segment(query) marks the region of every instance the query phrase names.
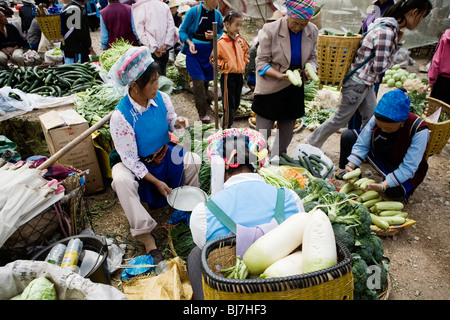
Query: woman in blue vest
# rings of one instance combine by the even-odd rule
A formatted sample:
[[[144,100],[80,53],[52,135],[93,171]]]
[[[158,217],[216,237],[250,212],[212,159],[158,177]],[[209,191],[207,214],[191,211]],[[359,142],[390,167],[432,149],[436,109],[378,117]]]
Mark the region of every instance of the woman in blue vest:
[[[426,122],[421,118],[410,112],[410,100],[403,88],[387,92],[382,97],[374,110],[374,115],[362,131],[350,130],[344,131],[341,137],[341,150],[339,167],[349,172],[360,166],[362,162],[366,159],[382,177],[383,181],[367,185],[367,190],[376,190],[384,193],[389,198],[406,202],[418,186],[424,179],[428,169],[428,165],[424,154],[426,149],[429,137],[429,131]]]
[[[296,193],[292,190],[283,188],[278,189],[274,186],[267,184],[257,172],[267,153],[264,136],[255,130],[246,128],[244,129],[229,129],[218,132],[209,138],[210,143],[207,151],[211,161],[212,174],[211,180],[220,186],[212,186],[212,196],[208,202],[198,204],[192,212],[190,220],[190,227],[194,241],[197,246],[191,251],[187,261],[187,267],[194,293],[195,299],[203,299],[203,294],[201,284],[200,257],[201,250],[206,243],[215,239],[226,236],[233,232],[236,236],[236,254],[242,257],[247,248],[258,238],[295,213],[304,212],[302,202]],[[277,206],[281,210],[276,210]]]
[[[177,116],[169,96],[158,90],[159,66],[152,58],[150,50],[144,46],[130,48],[113,66],[110,71],[109,76],[114,80],[116,87],[126,94],[113,112],[110,121],[110,130],[116,153],[120,156],[117,163],[112,163],[112,187],[115,191],[130,224],[130,233],[145,245],[147,251],[157,264],[163,257],[158,250],[154,238],[151,234],[157,223],[150,215],[141,202],[147,203],[150,209],[162,207],[167,205],[166,197],[174,188],[184,185],[198,186],[198,173],[201,162],[200,157],[193,153],[185,151],[182,147],[171,141],[171,132],[177,127],[185,127],[189,124],[186,118]]]

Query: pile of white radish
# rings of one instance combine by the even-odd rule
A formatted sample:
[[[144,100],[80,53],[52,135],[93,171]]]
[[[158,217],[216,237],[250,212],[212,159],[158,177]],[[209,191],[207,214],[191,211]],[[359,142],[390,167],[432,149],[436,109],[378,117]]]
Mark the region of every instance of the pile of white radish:
[[[331,223],[327,215],[321,210],[317,208],[307,213],[301,212],[293,215],[258,239],[249,247],[243,256],[243,260],[251,274],[256,275],[260,274],[260,278],[270,278],[291,276],[315,271],[328,268],[337,264],[337,254],[335,238]],[[301,251],[297,249],[301,246]]]

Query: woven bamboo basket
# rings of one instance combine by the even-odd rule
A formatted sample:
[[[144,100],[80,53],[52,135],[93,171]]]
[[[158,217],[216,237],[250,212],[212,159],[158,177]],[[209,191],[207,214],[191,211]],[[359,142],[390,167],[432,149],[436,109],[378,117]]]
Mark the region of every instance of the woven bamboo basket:
[[[354,59],[357,50],[363,37],[362,35],[348,36],[336,36],[319,34],[318,39],[317,52],[319,68],[318,69],[318,76],[320,80],[320,86],[326,85],[337,86],[340,90],[343,80],[348,73],[350,66]]]
[[[432,122],[425,118],[430,134],[429,141],[425,153],[425,157],[427,158],[435,154],[439,154],[447,143],[450,137],[450,120],[445,121],[437,123]],[[441,114],[445,114],[450,117],[450,106],[444,102],[437,99],[431,97],[427,97],[427,101],[426,106],[423,112],[423,116],[429,116],[433,114],[437,109],[441,107]]]
[[[242,280],[223,278],[214,266],[221,265],[224,269],[233,266],[236,259],[235,236],[230,236],[211,241],[203,248],[201,256],[203,291],[205,300],[353,300],[353,294],[352,258],[348,249],[337,241],[338,257],[338,264],[330,268],[310,273],[287,277],[266,279],[248,279]]]
[[[61,22],[61,14],[50,14],[48,15],[36,15],[36,19],[42,32],[47,39],[52,43],[59,42],[64,42],[64,36],[62,35]]]
[[[322,11],[321,9],[318,13],[311,18],[310,22],[316,25],[319,30],[322,29]]]

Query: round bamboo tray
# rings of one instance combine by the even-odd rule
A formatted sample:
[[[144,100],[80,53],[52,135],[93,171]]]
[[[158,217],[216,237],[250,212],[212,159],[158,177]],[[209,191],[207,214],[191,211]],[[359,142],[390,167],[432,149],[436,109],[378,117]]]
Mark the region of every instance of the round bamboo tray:
[[[248,279],[242,280],[223,278],[216,269],[216,265],[220,265],[224,268],[234,265],[236,259],[235,242],[235,235],[217,239],[206,244],[202,251],[201,260],[204,296],[205,300],[317,300],[353,300],[353,276],[351,271],[352,263],[351,252],[337,240],[338,258],[338,264],[332,267],[314,272],[288,277],[264,279]]]
[[[318,37],[317,53],[319,66],[318,71],[318,76],[320,80],[320,86],[326,85],[337,86],[339,91],[343,80],[348,73],[350,67],[354,59],[357,50],[363,37],[362,35],[348,36],[336,36],[320,34]]]
[[[371,231],[375,233],[378,236],[393,236],[397,234],[400,230],[400,228],[389,228],[385,230],[382,229],[374,225],[371,225]]]
[[[425,118],[430,134],[429,141],[425,153],[425,157],[427,158],[435,154],[440,154],[440,153],[447,143],[450,137],[450,120],[445,121],[436,123],[432,122],[426,118]],[[450,117],[450,106],[444,102],[437,99],[431,97],[427,97],[427,101],[426,106],[423,112],[423,116],[426,117],[430,116],[437,110],[442,107],[441,114],[445,114]]]

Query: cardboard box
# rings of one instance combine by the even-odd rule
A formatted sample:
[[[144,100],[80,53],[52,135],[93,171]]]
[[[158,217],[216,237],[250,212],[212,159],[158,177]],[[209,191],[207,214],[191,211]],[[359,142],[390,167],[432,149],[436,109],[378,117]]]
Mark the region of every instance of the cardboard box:
[[[73,109],[58,111],[51,111],[44,114],[39,117],[50,154],[53,155],[89,128],[88,122]],[[92,194],[104,190],[103,179],[97,157],[91,137],[89,136],[55,162],[64,165],[69,165],[84,171],[89,169],[89,173],[86,177],[86,194]]]

